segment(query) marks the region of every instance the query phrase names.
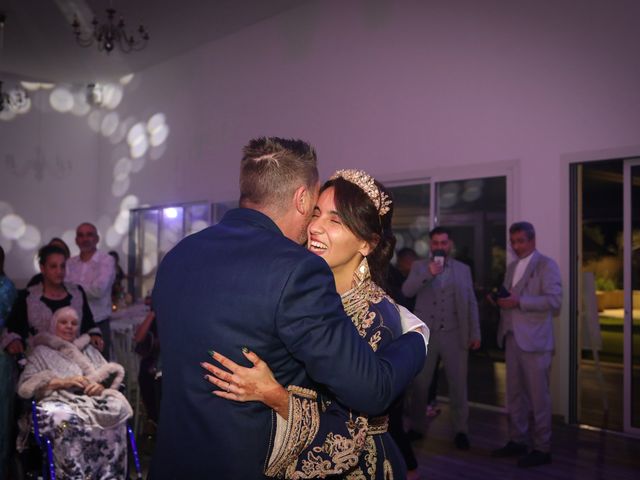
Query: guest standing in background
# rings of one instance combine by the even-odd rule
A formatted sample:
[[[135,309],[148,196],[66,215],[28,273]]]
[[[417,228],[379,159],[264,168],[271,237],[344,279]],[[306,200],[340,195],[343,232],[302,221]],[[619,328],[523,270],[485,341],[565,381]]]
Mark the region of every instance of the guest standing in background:
[[[17,296],[17,292],[14,284],[6,275],[4,271],[5,255],[4,249],[0,245],[0,333],[4,327],[7,320],[13,304]]]
[[[479,314],[470,268],[465,264],[451,258],[452,243],[449,230],[442,227],[435,227],[430,233],[430,259],[414,261],[409,275],[402,288],[403,293],[410,297],[416,295],[415,314],[426,323],[431,332],[429,351],[424,369],[415,380],[410,390],[410,409],[411,429],[423,435],[425,427],[428,391],[436,366],[438,357],[441,357],[449,387],[450,409],[451,420],[454,432],[454,443],[459,450],[469,450],[468,429],[468,399],[467,392],[468,352],[480,348],[480,337]]]
[[[110,356],[111,337],[110,324],[110,317],[112,309],[111,293],[116,274],[114,259],[109,255],[97,249],[100,238],[96,228],[92,223],[83,222],[76,229],[76,243],[80,250],[80,254],[69,259],[67,266],[67,280],[82,286],[86,294],[95,322],[101,330],[104,343],[103,356],[108,360]]]
[[[9,452],[13,449],[10,447],[12,408],[14,393],[13,369],[11,358],[0,348],[0,480],[6,478],[6,466]],[[4,271],[5,253],[0,245],[0,333],[1,335],[17,295],[16,289],[13,283],[6,275]]]
[[[47,245],[52,245],[61,248],[65,252],[64,255],[67,261],[70,257],[70,250],[67,244],[62,239],[57,237],[53,237],[48,243]],[[43,273],[39,272],[31,278],[27,284],[27,288],[42,282],[42,274]]]
[[[124,295],[126,291],[126,288],[123,282],[125,281],[126,275],[123,270],[119,263],[119,254],[115,251],[109,251],[108,254],[114,259],[115,265],[115,280],[112,287],[111,294],[113,304],[118,305],[120,301],[124,299]]]
[[[148,419],[157,425],[159,416],[159,409],[161,394],[161,372],[159,368],[160,346],[155,312],[151,310],[136,330],[134,337],[135,347],[135,351],[140,357],[140,361],[138,377],[138,381]]]
[[[65,281],[65,255],[63,250],[55,246],[48,245],[41,248],[38,254],[40,267],[43,277],[43,281],[19,292],[6,325],[6,330],[0,338],[0,347],[12,355],[18,355],[24,352],[27,340],[30,335],[36,335],[48,327],[51,317],[58,309],[68,306],[74,307],[81,320],[80,333],[90,333],[92,344],[99,349],[103,348],[103,343],[100,331],[94,323],[93,316],[86,297],[81,287]]]
[[[539,253],[536,249],[536,237],[533,225],[528,222],[518,222],[511,225],[509,229],[511,248],[518,258],[508,266],[503,286],[510,292],[510,296],[494,300],[488,296],[489,301],[500,306],[501,319],[498,331],[498,344],[505,347],[506,383],[507,408],[509,416],[509,441],[505,446],[492,452],[495,457],[520,456],[517,466],[526,468],[551,463],[550,445],[551,437],[551,399],[549,379],[554,346],[553,325],[553,316],[558,314],[562,304],[562,288],[560,272],[557,264],[554,260]],[[530,433],[533,448],[527,453]],[[533,412],[533,423],[529,422],[529,412]]]

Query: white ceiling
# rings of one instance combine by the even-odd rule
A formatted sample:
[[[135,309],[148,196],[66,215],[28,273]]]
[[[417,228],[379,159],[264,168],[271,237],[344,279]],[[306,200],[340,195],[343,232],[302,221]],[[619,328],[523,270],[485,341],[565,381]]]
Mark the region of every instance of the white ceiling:
[[[67,82],[110,79],[141,70],[203,44],[224,37],[250,25],[300,5],[305,0],[15,0],[0,0],[0,13],[6,13],[4,32],[0,37],[0,73],[13,75],[21,79],[57,82]],[[124,54],[115,49],[109,56],[95,47],[83,48],[76,44],[70,24],[75,14],[90,23],[95,15],[100,20],[106,20],[106,9],[111,5],[125,20],[129,30],[134,31],[141,22],[149,32],[150,40],[145,50]]]

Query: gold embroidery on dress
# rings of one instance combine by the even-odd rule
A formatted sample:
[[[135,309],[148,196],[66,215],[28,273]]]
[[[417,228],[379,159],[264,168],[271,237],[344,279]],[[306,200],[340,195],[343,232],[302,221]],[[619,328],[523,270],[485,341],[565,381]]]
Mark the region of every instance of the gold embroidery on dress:
[[[368,343],[374,352],[378,350],[378,344],[381,340],[382,339],[382,335],[380,330],[377,330],[371,337],[368,342]]]
[[[327,476],[343,473],[357,465],[360,453],[368,437],[367,432],[368,422],[366,417],[359,416],[354,420],[350,420],[346,423],[349,437],[332,433],[328,434],[322,446],[317,446],[307,453],[307,458],[301,461],[300,470],[293,472],[291,468],[287,473],[287,477],[295,480],[306,478],[323,478]],[[322,454],[328,455],[332,460],[323,460]]]
[[[363,471],[359,468],[358,468],[352,472],[351,472],[344,478],[347,480],[368,480],[365,476]]]
[[[365,460],[367,467],[367,472],[370,478],[375,478],[377,467],[377,450],[373,436],[367,436],[366,449]]]
[[[347,480],[365,480],[376,477],[378,454],[374,437],[387,431],[388,417],[376,417],[370,426],[367,417],[362,416],[351,419],[346,423],[348,435],[328,433],[322,445],[313,447],[304,458],[298,456],[301,451],[307,448],[319,431],[314,419],[310,421],[303,415],[318,415],[321,408],[324,413],[331,402],[317,401],[315,410],[307,411],[308,405],[303,407],[300,402],[309,400],[314,392],[303,389],[292,391],[290,386],[291,395],[289,419],[287,430],[292,429],[291,423],[312,423],[287,433],[287,441],[282,455],[285,459],[278,459],[279,469],[269,468],[266,475],[284,474],[287,479],[325,478],[330,475],[344,474]],[[376,312],[370,309],[371,305],[379,303],[384,299],[391,300],[381,288],[372,281],[366,257],[363,259],[354,273],[352,288],[341,296],[344,309],[356,328],[361,337],[365,338],[377,318]],[[376,352],[382,339],[382,329],[388,330],[380,316],[377,329],[368,340],[370,347]],[[382,466],[384,475],[392,475],[391,464],[386,459]],[[358,465],[363,458],[366,474]],[[306,398],[300,400],[294,393]],[[296,406],[291,406],[295,398]],[[314,435],[308,435],[312,430]]]
[[[285,444],[277,448],[277,456],[268,466],[265,472],[266,476],[282,476],[283,472],[288,472],[297,462],[298,455],[311,444],[319,429],[320,421],[318,405],[315,391],[295,386],[289,386],[289,410],[285,438]]]
[[[361,337],[365,337],[368,329],[372,326],[376,316],[375,312],[370,311],[370,304],[376,304],[383,300],[386,296],[385,292],[376,284],[372,280],[366,257],[361,262],[354,272],[353,287],[341,296],[344,309],[347,314],[351,319]]]

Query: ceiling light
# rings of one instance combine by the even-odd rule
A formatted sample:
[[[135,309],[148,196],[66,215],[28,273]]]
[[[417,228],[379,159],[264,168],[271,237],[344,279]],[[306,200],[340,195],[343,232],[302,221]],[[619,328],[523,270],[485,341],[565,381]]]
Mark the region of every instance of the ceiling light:
[[[90,32],[82,30],[80,22],[76,14],[71,25],[77,42],[81,47],[88,47],[96,43],[99,51],[105,51],[109,54],[116,46],[124,53],[140,50],[146,46],[149,36],[144,26],[140,25],[136,33],[130,34],[126,31],[124,18],[121,16],[119,20],[115,21],[116,10],[112,8],[106,9],[107,19],[104,23],[100,23],[95,16],[91,23],[92,27]]]

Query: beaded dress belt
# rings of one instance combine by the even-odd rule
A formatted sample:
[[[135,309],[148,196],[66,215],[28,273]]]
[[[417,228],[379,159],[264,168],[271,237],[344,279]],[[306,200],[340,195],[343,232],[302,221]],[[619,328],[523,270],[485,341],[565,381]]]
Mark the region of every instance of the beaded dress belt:
[[[367,433],[370,435],[377,435],[385,433],[388,431],[389,419],[389,415],[384,415],[386,416],[373,417],[369,419]]]

